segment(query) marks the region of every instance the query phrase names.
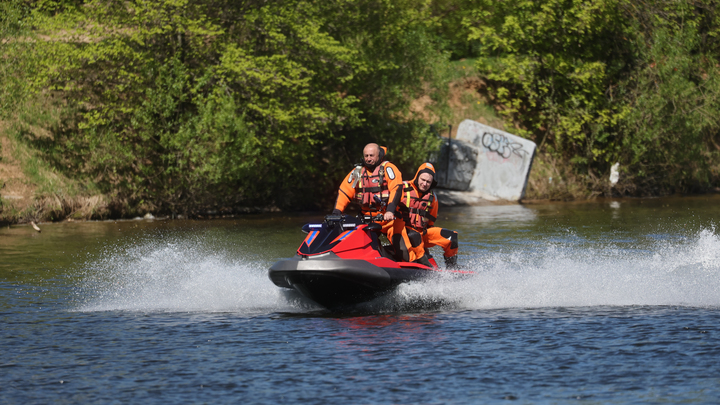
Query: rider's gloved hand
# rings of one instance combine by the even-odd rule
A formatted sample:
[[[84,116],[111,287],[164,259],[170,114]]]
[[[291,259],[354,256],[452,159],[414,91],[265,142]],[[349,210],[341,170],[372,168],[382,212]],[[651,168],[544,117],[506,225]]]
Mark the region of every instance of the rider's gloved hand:
[[[342,211],[341,211],[338,209],[334,209],[331,214],[332,215],[342,215]]]

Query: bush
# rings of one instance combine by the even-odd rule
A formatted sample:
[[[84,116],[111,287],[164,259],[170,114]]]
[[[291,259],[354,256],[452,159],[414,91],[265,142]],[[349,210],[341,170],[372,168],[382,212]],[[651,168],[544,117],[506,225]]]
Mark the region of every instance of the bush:
[[[186,211],[210,206],[230,208],[242,205],[270,205],[299,209],[327,204],[363,144],[370,141],[396,145],[394,157],[403,164],[415,164],[429,153],[419,148],[433,146],[433,136],[421,124],[404,116],[409,99],[433,78],[432,63],[445,57],[437,51],[425,23],[428,8],[422,2],[381,0],[314,2],[304,0],[232,2],[202,1],[187,3],[167,0],[136,4],[130,9],[124,1],[95,0],[80,8],[65,7],[61,13],[36,10],[37,25],[50,40],[38,45],[37,52],[42,59],[41,72],[35,76],[38,91],[54,91],[64,104],[64,114],[53,129],[53,140],[35,143],[59,169],[81,174],[125,204],[117,210],[149,204],[162,211]]]
[[[720,14],[713,2],[695,1],[670,2],[661,0],[639,3],[623,0],[597,0],[582,2],[562,0],[524,1],[510,3],[489,1],[470,2],[471,10],[463,20],[471,40],[481,41],[481,53],[477,66],[487,81],[490,94],[501,113],[515,125],[508,130],[537,141],[541,151],[570,164],[576,174],[586,176],[589,184],[599,185],[595,180],[599,174],[608,173],[613,162],[621,162],[626,180],[635,181],[637,187],[624,187],[639,194],[703,190],[718,182],[718,80],[718,43]]]
[[[0,84],[0,119],[9,119],[16,110],[17,105],[21,104],[29,92],[28,78],[34,70],[31,48],[32,40],[30,26],[30,10],[26,3],[20,0],[7,0],[0,3]]]
[[[642,65],[634,72],[627,84],[630,90],[627,99],[630,112],[622,121],[622,130],[625,135],[618,143],[620,149],[616,158],[625,163],[641,189],[655,193],[701,191],[713,184],[717,184],[719,160],[717,137],[720,132],[720,76],[717,54],[718,49],[708,47],[710,42],[705,39],[719,28],[713,24],[710,28],[703,21],[706,17],[697,14],[698,10],[687,3],[681,3],[659,10],[646,10],[661,18],[646,16],[652,29],[647,35],[638,39],[644,44],[639,55]]]

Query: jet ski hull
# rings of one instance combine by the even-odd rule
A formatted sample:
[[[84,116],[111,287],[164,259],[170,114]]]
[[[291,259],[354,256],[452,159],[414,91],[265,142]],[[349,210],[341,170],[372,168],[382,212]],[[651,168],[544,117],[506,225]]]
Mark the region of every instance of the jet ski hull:
[[[329,254],[334,257],[321,258],[297,256],[293,258],[277,262],[269,269],[269,277],[277,286],[294,289],[304,296],[327,308],[332,309],[354,305],[371,300],[387,293],[402,283],[425,278],[434,273],[432,270],[413,264],[408,264],[409,267],[389,266],[383,267],[382,264],[389,264],[387,259],[380,259],[378,265],[372,263],[366,260],[342,259],[333,254]]]
[[[373,218],[365,217],[334,216],[330,215],[321,223],[308,223],[301,229],[307,234],[293,258],[278,261],[269,270],[269,277],[273,283],[279,287],[294,289],[307,298],[329,309],[338,309],[369,301],[391,291],[401,283],[431,277],[440,271],[431,255],[426,265],[398,260],[394,247],[382,245],[378,239],[382,227],[375,221],[382,220],[382,216]]]

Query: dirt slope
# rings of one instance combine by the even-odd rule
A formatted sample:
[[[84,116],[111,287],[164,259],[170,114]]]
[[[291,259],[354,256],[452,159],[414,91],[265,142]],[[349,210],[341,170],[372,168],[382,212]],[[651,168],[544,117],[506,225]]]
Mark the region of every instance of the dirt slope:
[[[23,211],[32,203],[36,188],[28,179],[21,167],[21,162],[14,158],[14,144],[5,133],[7,126],[6,122],[0,122],[0,193],[3,210],[7,216],[7,210],[13,208],[18,211]]]

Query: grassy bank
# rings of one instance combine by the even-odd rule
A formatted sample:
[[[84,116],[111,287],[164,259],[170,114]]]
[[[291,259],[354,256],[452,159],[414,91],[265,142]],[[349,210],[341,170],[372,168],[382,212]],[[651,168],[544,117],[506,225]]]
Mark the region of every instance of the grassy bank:
[[[18,114],[10,120],[0,121],[0,173],[2,204],[0,223],[20,223],[52,221],[101,219],[142,216],[148,213],[163,214],[151,200],[132,205],[109,193],[104,193],[82,173],[60,170],[47,159],[52,153],[53,132],[61,125],[61,115],[52,100],[38,96],[20,108]],[[421,117],[427,125],[434,125],[440,136],[447,136],[447,131],[451,129],[454,137],[459,122],[469,118],[501,129],[509,126],[498,114],[487,98],[483,81],[478,76],[473,59],[450,62],[442,73],[446,88],[433,99],[426,95],[413,100],[410,104],[411,113]],[[564,199],[591,198],[612,190],[603,190],[599,180],[593,183],[577,176],[570,167],[542,152],[536,157],[529,181],[527,199]],[[223,211],[211,209],[191,212],[189,216],[207,216],[275,209],[267,206],[255,206]],[[452,129],[448,126],[444,122],[453,122]]]
[[[165,0],[129,3],[117,0],[69,0],[45,2],[0,1],[0,119],[2,123],[2,215],[5,221],[47,220],[136,216],[151,212],[161,215],[240,212],[248,210],[288,210],[327,209],[333,202],[338,180],[358,161],[363,144],[377,140],[390,148],[389,158],[404,172],[412,172],[440,143],[438,137],[467,117],[517,134],[539,145],[527,192],[528,198],[562,200],[606,195],[639,196],[704,192],[720,186],[720,8],[710,1],[623,0],[498,2],[490,0],[388,0],[239,2],[198,0],[190,3]],[[612,166],[620,164],[620,182],[611,187],[607,179]]]
[[[11,119],[0,122],[0,190],[1,200],[0,223],[20,223],[69,220],[86,220],[142,216],[148,213],[173,215],[157,209],[159,205],[150,200],[132,204],[113,193],[104,193],[81,172],[62,170],[47,159],[57,152],[52,149],[54,133],[62,126],[60,110],[52,98],[37,96],[18,109],[18,113]],[[497,108],[488,97],[486,85],[478,73],[475,59],[462,59],[447,64],[442,71],[442,79],[446,87],[432,96],[424,95],[410,102],[410,112],[420,117],[428,126],[433,125],[439,135],[445,136],[450,129],[454,138],[459,123],[466,118],[513,132],[513,124],[498,114]],[[545,151],[539,150],[530,174],[526,196],[526,200],[565,200],[593,198],[597,196],[626,195],[630,187],[637,189],[626,175],[613,189],[608,185],[607,174],[598,177],[578,175],[571,164],[553,157]],[[209,209],[192,211],[177,207],[179,212],[183,212],[192,217],[263,211],[276,208],[259,205],[225,210]]]
[[[40,137],[49,135],[45,129],[19,117],[11,121],[0,121],[0,197],[0,224],[51,221],[67,219],[83,220],[90,219],[101,219],[109,216],[108,204],[109,198],[99,193],[89,185],[57,172],[48,162],[43,159],[41,153],[28,146],[22,139],[29,134]]]

